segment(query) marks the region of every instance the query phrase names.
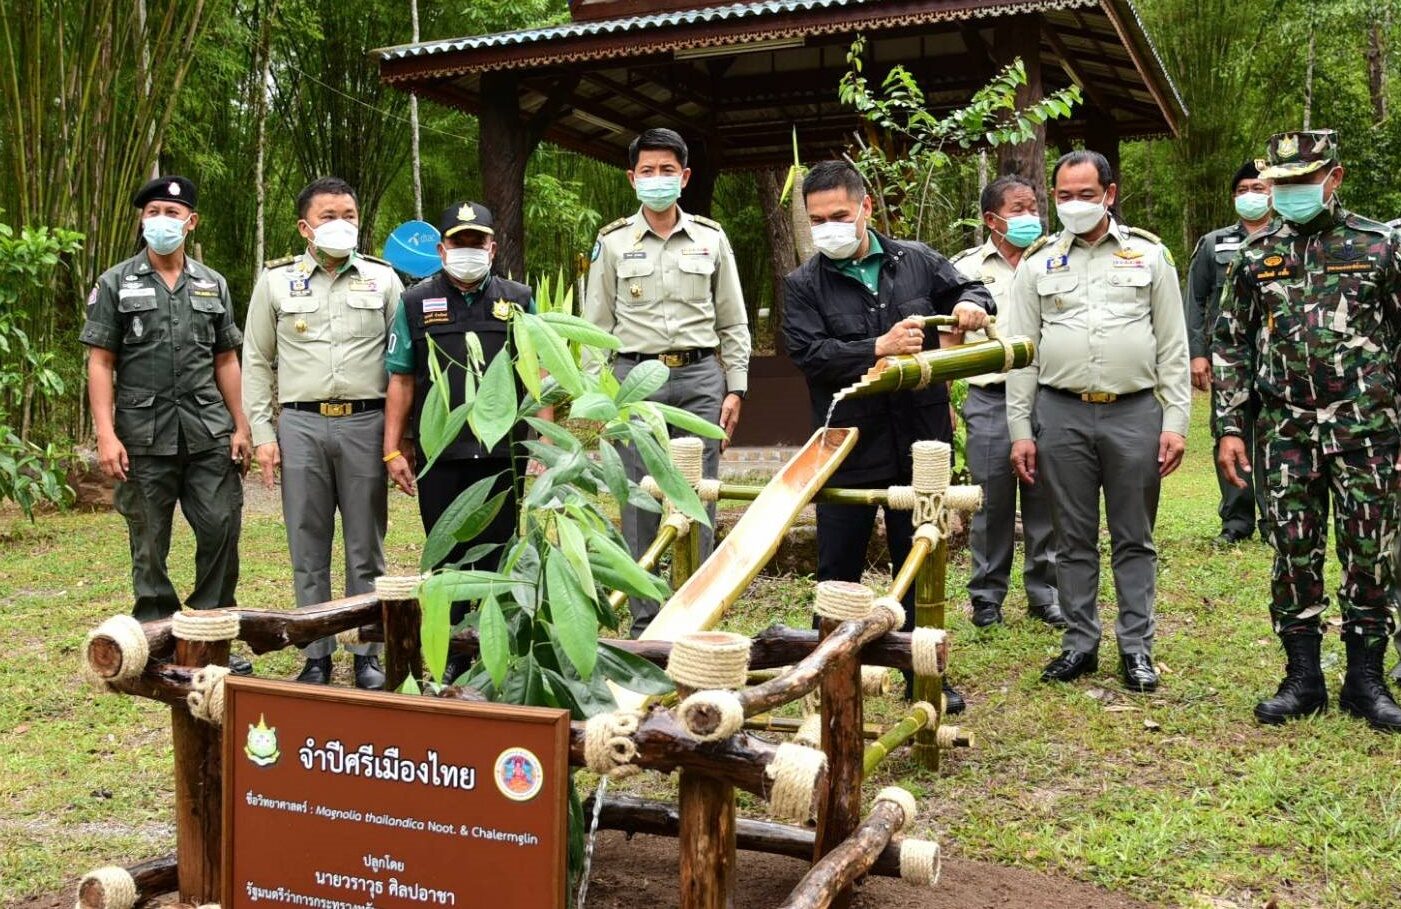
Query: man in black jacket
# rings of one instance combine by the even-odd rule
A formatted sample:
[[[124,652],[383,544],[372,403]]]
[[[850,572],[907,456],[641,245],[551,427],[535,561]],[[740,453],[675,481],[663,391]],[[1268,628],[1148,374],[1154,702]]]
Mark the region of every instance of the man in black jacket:
[[[921,243],[900,241],[880,235],[869,227],[872,205],[859,172],[844,161],[826,161],[811,167],[802,187],[818,254],[785,277],[784,337],[788,353],[807,378],[815,427],[824,425],[834,393],[855,381],[881,357],[913,353],[939,344],[938,332],[925,333],[921,317],[953,314],[959,331],[983,328],[995,307],[990,294],[978,279],[965,277],[944,257]],[[911,444],[919,440],[952,440],[952,425],[946,384],[940,382],[925,389],[843,401],[835,410],[832,424],[860,430],[856,447],[833,476],[831,485],[852,488],[878,488],[912,482]],[[818,580],[860,581],[876,511],[875,506],[817,505]],[[902,564],[910,552],[913,529],[909,511],[885,510],[886,535],[894,568]],[[963,709],[962,698],[946,684],[949,713]],[[914,625],[913,591],[906,595],[907,631]]]

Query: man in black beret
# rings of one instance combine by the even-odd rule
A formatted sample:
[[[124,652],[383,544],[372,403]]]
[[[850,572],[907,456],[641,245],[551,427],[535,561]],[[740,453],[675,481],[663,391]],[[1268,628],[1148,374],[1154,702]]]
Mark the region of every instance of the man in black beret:
[[[196,186],[183,176],[162,176],[147,183],[133,195],[141,238],[139,252],[100,275],[87,300],[87,318],[79,339],[88,347],[89,394],[101,470],[118,481],[114,505],[128,522],[136,619],[149,622],[180,610],[182,604],[166,570],[173,514],[177,501],[196,538],[194,586],[183,605],[196,610],[235,606],[243,479],[251,454],[249,427],[241,406],[240,332],[234,321],[225,277],[187,255],[186,240],[198,223]],[[246,673],[252,668],[242,657],[231,657],[231,666]]]

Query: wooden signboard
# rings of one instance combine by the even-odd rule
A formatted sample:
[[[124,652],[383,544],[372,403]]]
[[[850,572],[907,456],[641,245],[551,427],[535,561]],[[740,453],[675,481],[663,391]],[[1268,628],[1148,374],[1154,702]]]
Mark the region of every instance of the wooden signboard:
[[[565,906],[569,717],[566,711],[382,694],[229,676],[225,684],[223,909],[319,906],[328,909],[411,909],[493,907],[560,909]]]

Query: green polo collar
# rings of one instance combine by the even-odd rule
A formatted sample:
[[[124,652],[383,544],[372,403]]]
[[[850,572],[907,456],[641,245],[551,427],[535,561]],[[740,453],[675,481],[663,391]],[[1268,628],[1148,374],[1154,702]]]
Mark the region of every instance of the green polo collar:
[[[884,251],[877,234],[868,228],[869,248],[867,255],[859,259],[852,258],[838,261],[834,264],[839,271],[861,282],[873,296],[878,294],[879,274],[883,263]]]

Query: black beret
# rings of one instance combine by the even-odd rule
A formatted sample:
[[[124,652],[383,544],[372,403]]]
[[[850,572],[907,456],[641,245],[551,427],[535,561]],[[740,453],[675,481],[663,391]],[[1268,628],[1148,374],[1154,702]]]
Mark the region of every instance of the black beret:
[[[1257,163],[1253,160],[1247,160],[1237,171],[1231,185],[1231,190],[1233,193],[1242,181],[1259,179],[1260,173]]]
[[[140,210],[152,201],[169,201],[185,205],[192,211],[196,210],[197,191],[193,182],[182,176],[170,175],[156,178],[143,185],[132,197],[132,205]]]

